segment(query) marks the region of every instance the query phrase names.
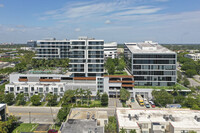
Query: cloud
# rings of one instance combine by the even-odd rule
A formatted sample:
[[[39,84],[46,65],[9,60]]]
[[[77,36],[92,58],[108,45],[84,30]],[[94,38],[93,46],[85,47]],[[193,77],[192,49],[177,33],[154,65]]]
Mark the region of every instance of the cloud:
[[[51,19],[57,20],[59,22],[70,22],[70,21],[74,23],[78,22],[89,21],[93,22],[94,20],[99,19],[103,20],[104,22],[109,19],[111,21],[109,18],[113,16],[117,16],[134,15],[139,15],[156,13],[163,9],[160,7],[148,6],[137,6],[134,2],[135,0],[134,1],[128,0],[114,0],[110,1],[101,1],[83,2],[71,3],[67,3],[67,5],[59,9],[48,11],[44,13],[44,14],[40,16],[40,19],[44,20]]]
[[[0,8],[4,7],[4,4],[0,4]]]
[[[111,24],[111,21],[110,20],[106,20],[105,23],[106,24]]]

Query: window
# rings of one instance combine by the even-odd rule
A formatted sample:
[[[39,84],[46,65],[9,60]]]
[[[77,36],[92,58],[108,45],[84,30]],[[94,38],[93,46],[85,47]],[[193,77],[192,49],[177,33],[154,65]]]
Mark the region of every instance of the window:
[[[43,92],[43,88],[39,88],[39,92]]]
[[[54,88],[54,92],[58,92],[58,88]]]
[[[60,88],[60,92],[63,92],[63,88]]]
[[[21,90],[20,89],[20,87],[17,87],[17,91]]]
[[[31,91],[34,91],[34,87],[31,87]]]
[[[27,94],[28,90],[28,87],[25,87],[25,91]]]
[[[46,86],[46,92],[50,91],[49,90],[48,86],[47,88]]]
[[[14,91],[14,87],[10,87],[10,91]]]

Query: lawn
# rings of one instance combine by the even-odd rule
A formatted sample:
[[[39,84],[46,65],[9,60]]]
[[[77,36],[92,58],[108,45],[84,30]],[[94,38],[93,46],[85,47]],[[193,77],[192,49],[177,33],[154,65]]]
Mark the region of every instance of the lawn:
[[[172,90],[173,88],[173,86],[136,86],[133,88],[137,88],[150,89],[159,89]],[[189,89],[179,84],[177,84],[174,86],[178,87],[182,90],[189,90]]]
[[[32,124],[26,123],[22,123],[21,125],[20,123],[20,127],[19,125],[15,130],[14,129],[12,133],[16,133],[27,132],[32,132],[37,128],[38,124]]]

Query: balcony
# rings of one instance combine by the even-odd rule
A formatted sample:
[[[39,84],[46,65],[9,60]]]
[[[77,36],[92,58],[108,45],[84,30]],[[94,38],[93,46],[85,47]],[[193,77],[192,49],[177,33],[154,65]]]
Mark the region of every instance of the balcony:
[[[38,81],[43,82],[60,82],[60,79],[41,79]]]
[[[27,79],[19,78],[18,81],[21,82],[27,82],[29,80]]]
[[[122,87],[134,87],[134,85],[130,84],[122,84]]]
[[[116,80],[118,81],[114,80],[109,80],[109,83],[134,83],[134,81],[124,81]]]

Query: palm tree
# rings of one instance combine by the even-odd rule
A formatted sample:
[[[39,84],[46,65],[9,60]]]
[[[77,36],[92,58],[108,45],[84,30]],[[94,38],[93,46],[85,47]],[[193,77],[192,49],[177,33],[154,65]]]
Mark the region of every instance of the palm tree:
[[[119,133],[127,133],[126,129],[122,128],[121,128]]]
[[[130,132],[131,133],[136,133],[136,130],[135,129],[131,129]]]
[[[89,88],[88,90],[87,88],[86,92],[87,100],[87,104],[89,107],[89,99],[92,93]]]
[[[79,94],[79,88],[77,88],[74,93],[75,93],[76,101],[76,107],[77,105],[77,97]]]
[[[84,91],[81,87],[79,91],[81,98],[81,107],[82,105],[83,100],[83,96],[85,93],[85,89]]]

